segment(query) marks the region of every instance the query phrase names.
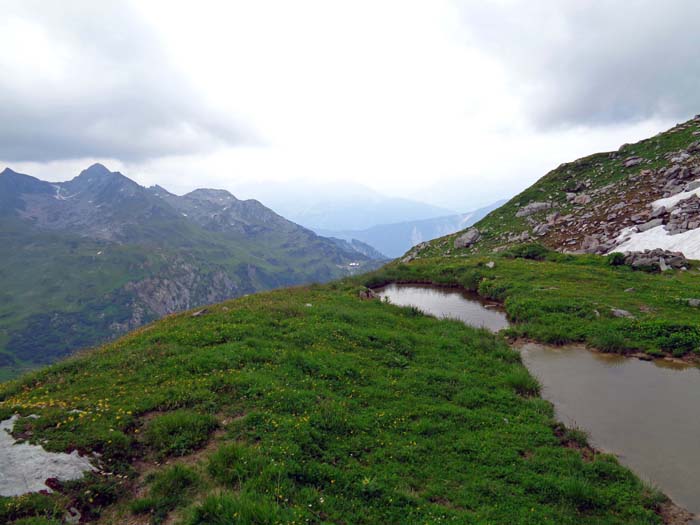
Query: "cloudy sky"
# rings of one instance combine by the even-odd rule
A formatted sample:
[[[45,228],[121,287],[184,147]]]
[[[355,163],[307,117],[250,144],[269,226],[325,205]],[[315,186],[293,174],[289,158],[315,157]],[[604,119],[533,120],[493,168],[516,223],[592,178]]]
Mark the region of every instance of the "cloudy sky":
[[[700,3],[696,0],[589,0],[485,0],[221,1],[174,2],[166,0],[117,1],[67,0],[0,0],[0,164],[54,181],[70,178],[96,159],[146,185],[158,183],[178,193],[204,186],[255,194],[255,188],[352,181],[393,196],[410,197],[461,211],[516,193],[560,163],[649,136],[700,112],[700,30]]]

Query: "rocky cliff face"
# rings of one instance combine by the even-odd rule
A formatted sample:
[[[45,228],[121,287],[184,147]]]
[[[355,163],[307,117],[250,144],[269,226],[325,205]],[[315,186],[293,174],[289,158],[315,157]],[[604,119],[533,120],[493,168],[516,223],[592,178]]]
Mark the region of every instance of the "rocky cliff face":
[[[614,251],[630,251],[659,248],[679,252],[690,258],[700,258],[700,115],[665,132],[636,144],[622,146],[618,151],[593,155],[559,167],[548,174],[535,184],[475,225],[475,229],[439,239],[420,253],[440,253],[448,255],[489,250],[500,250],[517,243],[537,242],[565,252],[605,254]]]

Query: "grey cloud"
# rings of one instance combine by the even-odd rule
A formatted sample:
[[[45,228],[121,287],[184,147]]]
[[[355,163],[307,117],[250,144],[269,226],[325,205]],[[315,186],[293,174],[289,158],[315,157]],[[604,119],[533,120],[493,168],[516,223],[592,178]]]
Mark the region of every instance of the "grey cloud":
[[[149,28],[144,25],[125,3],[78,0],[51,2],[36,0],[4,0],[2,12],[5,23],[19,22],[39,25],[50,43],[55,46],[61,63],[56,74],[45,75],[39,64],[25,63],[17,76],[11,76],[9,64],[0,61],[0,157],[9,161],[44,161],[82,157],[107,157],[133,161],[165,155],[195,153],[217,147],[253,140],[243,127],[218,114],[204,103],[200,95],[168,62]],[[20,47],[11,51],[21,58],[25,51]]]
[[[696,0],[671,0],[665,3],[654,0],[545,0],[538,2],[470,2],[461,5],[472,44],[485,49],[505,65],[514,89],[533,123],[541,129],[582,125],[604,125],[638,121],[650,118],[684,119],[700,112],[700,32],[698,26],[700,3]]]

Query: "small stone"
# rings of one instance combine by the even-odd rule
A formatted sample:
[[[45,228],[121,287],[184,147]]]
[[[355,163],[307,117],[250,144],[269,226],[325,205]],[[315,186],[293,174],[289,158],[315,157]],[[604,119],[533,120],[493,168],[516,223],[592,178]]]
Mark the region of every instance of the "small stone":
[[[697,181],[693,181],[687,184],[685,188],[685,191],[690,191],[700,188],[700,180],[695,180]]]
[[[629,312],[625,310],[621,309],[614,308],[610,310],[612,311],[611,312],[614,317],[621,318],[633,318],[634,316]]]
[[[490,269],[493,269],[495,266],[495,262],[493,261],[489,261],[485,266]]]
[[[516,213],[516,217],[526,217],[535,213],[546,210],[551,208],[551,203],[547,202],[532,202],[519,209]]]
[[[649,230],[658,226],[663,225],[663,220],[659,218],[657,218],[640,225],[637,228],[639,232],[643,232]]]
[[[586,194],[581,194],[576,196],[573,200],[574,204],[580,205],[584,205],[589,204],[592,200],[591,196]]]
[[[692,299],[688,299],[688,305],[695,308],[700,307],[700,299],[694,298],[690,298]]]
[[[192,314],[191,317],[199,317],[209,313],[209,310],[205,308],[197,311]]]
[[[365,300],[370,300],[377,299],[378,295],[371,289],[367,288],[368,289],[360,290],[359,295],[360,299]],[[307,304],[307,306],[312,306],[309,304]]]

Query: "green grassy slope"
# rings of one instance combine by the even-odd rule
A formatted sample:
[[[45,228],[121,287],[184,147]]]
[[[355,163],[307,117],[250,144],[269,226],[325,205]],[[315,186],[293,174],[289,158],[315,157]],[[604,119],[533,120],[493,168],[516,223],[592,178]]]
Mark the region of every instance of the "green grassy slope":
[[[582,342],[604,351],[619,353],[644,352],[652,356],[666,355],[696,359],[700,358],[700,309],[689,304],[688,299],[700,298],[700,272],[697,267],[684,271],[672,271],[661,274],[636,271],[626,266],[611,266],[609,257],[586,255],[577,256],[560,254],[535,245],[524,245],[501,254],[484,255],[467,258],[424,258],[407,264],[393,263],[368,278],[368,284],[375,285],[387,282],[424,282],[463,287],[503,303],[513,325],[509,332],[511,336],[531,338],[545,343],[559,344]],[[632,317],[624,318],[614,316],[613,309],[627,311]],[[486,265],[493,261],[493,269]]]
[[[463,261],[463,266],[394,265],[376,275],[322,286],[280,290],[247,297],[210,307],[208,313],[194,318],[186,313],[166,318],[102,348],[0,386],[0,416],[38,414],[38,419],[23,417],[15,428],[17,434],[45,444],[46,449],[100,452],[104,474],[61,486],[55,495],[0,499],[0,522],[14,523],[31,516],[43,516],[34,525],[60,518],[66,505],[78,507],[86,520],[123,524],[142,515],[140,523],[162,523],[166,516],[185,524],[273,523],[396,524],[649,524],[662,522],[657,512],[663,499],[610,457],[587,449],[579,434],[565,430],[554,421],[552,407],[537,395],[538,386],[506,343],[492,334],[383,303],[358,299],[359,283],[406,277],[461,282],[480,261]],[[517,261],[506,271],[499,259],[493,275],[527,272],[529,262]]]

